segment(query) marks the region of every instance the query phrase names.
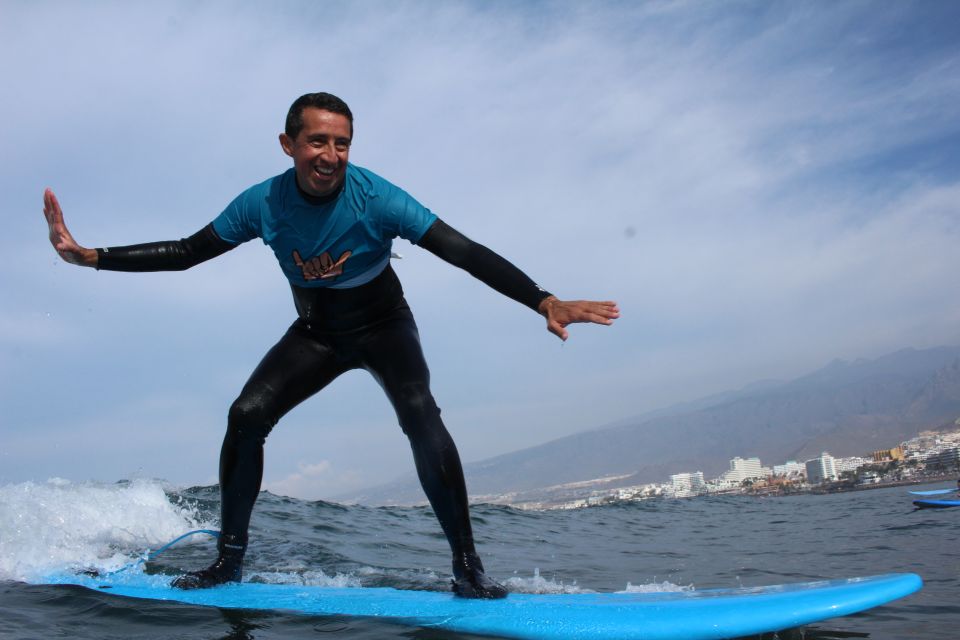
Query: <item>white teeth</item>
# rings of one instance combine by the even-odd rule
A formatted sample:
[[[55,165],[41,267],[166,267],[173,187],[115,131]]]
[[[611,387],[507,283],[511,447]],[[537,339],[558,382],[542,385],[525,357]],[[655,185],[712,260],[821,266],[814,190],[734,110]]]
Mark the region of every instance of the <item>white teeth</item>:
[[[324,175],[331,175],[335,172],[333,168],[327,169],[316,167],[316,171]]]

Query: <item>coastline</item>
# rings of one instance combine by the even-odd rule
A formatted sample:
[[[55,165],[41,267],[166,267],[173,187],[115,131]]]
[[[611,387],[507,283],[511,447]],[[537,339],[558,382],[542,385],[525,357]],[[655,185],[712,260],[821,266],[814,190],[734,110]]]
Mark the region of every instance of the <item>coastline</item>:
[[[941,482],[956,482],[958,477],[956,473],[927,477],[917,479],[915,478],[885,482],[872,483],[868,484],[861,484],[849,486],[842,483],[819,485],[804,492],[818,494],[850,492],[901,486],[907,486],[925,484],[931,484]]]

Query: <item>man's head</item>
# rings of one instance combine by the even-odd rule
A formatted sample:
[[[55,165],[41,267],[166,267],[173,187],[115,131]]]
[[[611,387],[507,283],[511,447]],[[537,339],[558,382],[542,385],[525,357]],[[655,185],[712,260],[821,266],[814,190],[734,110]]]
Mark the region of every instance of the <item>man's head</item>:
[[[353,134],[353,115],[347,104],[337,96],[324,92],[303,94],[291,106],[286,117],[285,132],[288,137],[295,139],[303,127],[303,110],[308,107],[332,112],[345,116],[349,122],[351,139]]]
[[[303,191],[314,196],[323,196],[334,192],[341,184],[345,176],[353,133],[353,118],[349,107],[340,99],[328,93],[315,93],[302,96],[291,105],[286,122],[285,132],[279,135],[281,145],[285,153],[293,159],[298,184]]]

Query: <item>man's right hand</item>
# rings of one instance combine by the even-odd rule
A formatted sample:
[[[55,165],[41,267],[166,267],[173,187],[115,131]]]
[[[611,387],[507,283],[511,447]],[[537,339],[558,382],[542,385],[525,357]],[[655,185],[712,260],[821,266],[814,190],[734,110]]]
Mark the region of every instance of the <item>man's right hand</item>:
[[[79,245],[74,239],[64,223],[62,211],[58,201],[51,189],[47,188],[44,193],[44,215],[48,225],[50,241],[60,257],[66,262],[82,266],[96,267],[98,262],[98,255],[96,249],[88,249]]]

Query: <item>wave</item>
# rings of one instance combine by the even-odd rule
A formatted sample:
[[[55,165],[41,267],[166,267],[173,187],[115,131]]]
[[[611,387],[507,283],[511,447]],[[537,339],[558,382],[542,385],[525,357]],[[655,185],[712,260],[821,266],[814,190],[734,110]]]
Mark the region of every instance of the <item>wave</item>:
[[[150,548],[155,548],[192,529],[217,527],[210,519],[201,515],[195,501],[171,501],[164,484],[156,480],[123,481],[112,484],[88,482],[76,483],[54,477],[44,483],[27,482],[0,486],[0,580],[32,582],[50,573],[66,570],[90,568],[105,572],[119,569]]]

